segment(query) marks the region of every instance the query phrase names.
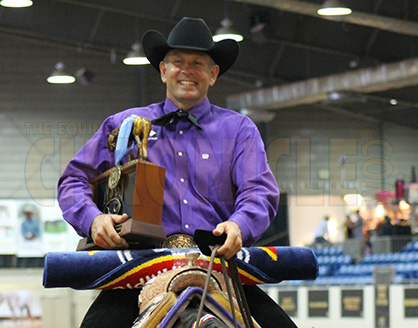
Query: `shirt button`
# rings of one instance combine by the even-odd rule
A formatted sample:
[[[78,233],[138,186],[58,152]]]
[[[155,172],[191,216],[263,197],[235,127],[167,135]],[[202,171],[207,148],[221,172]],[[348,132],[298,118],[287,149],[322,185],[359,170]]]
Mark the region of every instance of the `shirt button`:
[[[185,226],[186,229],[189,229],[189,225],[187,223]]]
[[[184,204],[187,204],[188,202],[185,198],[183,201]]]
[[[178,156],[180,157],[184,154],[182,152],[178,152]]]
[[[180,135],[183,135],[183,131],[181,129],[179,132]]]
[[[185,181],[185,179],[184,178],[180,178],[180,182],[184,183]]]

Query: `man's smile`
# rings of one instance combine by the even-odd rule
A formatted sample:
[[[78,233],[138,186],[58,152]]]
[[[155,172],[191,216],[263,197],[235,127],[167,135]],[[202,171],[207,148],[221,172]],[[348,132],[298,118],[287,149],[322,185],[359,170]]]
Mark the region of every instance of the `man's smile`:
[[[182,80],[178,82],[180,83],[179,84],[186,86],[192,86],[196,85],[196,82],[195,82],[188,80]]]

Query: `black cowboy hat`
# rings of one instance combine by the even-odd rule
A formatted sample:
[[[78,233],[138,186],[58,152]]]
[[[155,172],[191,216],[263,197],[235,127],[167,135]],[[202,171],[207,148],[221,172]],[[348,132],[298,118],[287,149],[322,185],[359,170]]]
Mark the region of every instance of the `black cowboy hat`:
[[[147,58],[154,67],[159,71],[159,65],[169,50],[174,49],[188,49],[204,51],[210,55],[214,61],[220,68],[219,76],[226,72],[233,64],[237,58],[239,53],[239,48],[238,44],[235,40],[229,39],[215,43],[212,38],[212,34],[210,30],[203,19],[184,17],[177,24],[170,33],[167,39],[159,32],[155,30],[149,30],[143,35],[142,42],[143,49]]]

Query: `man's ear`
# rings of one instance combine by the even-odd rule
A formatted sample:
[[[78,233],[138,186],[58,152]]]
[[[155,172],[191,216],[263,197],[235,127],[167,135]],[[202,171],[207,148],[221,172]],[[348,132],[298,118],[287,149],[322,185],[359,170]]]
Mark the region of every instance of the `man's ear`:
[[[164,62],[162,60],[159,65],[160,70],[160,74],[162,82],[165,83],[167,82],[167,79],[165,74],[166,72],[166,67]]]
[[[218,65],[213,65],[211,71],[211,77],[209,83],[210,86],[213,86],[215,83],[219,74],[220,69]]]

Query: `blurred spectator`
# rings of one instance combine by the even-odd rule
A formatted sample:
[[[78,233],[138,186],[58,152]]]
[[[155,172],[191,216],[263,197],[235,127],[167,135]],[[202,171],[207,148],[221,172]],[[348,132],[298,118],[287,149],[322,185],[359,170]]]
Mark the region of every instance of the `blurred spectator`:
[[[346,219],[344,223],[344,235],[345,239],[348,239],[353,238],[353,230],[352,232],[353,223],[351,219],[350,214],[347,214],[346,217]]]
[[[314,232],[314,243],[319,244],[324,244],[330,243],[328,239],[329,239],[329,233],[328,226],[329,216],[325,216],[322,221],[318,224]]]
[[[381,236],[388,236],[393,235],[395,234],[394,227],[391,223],[391,220],[389,216],[387,215],[386,215],[383,222],[379,228],[378,229],[378,235]]]
[[[30,204],[28,204],[24,206],[22,211],[24,216],[23,221],[21,225],[21,231],[23,236],[25,240],[34,240],[40,238],[41,233],[40,224],[38,219],[35,215],[35,211]]]
[[[363,231],[363,227],[364,221],[361,215],[359,210],[358,209],[355,213],[355,216],[353,220],[352,219],[353,223],[352,228],[353,238],[363,240],[364,238]]]
[[[397,235],[411,235],[411,228],[407,220],[403,219],[401,219],[398,223],[394,225],[394,234]]]

